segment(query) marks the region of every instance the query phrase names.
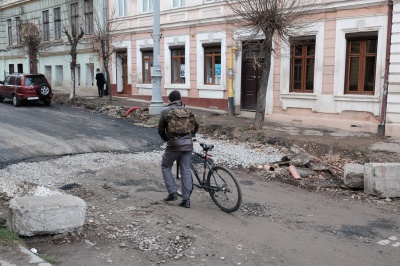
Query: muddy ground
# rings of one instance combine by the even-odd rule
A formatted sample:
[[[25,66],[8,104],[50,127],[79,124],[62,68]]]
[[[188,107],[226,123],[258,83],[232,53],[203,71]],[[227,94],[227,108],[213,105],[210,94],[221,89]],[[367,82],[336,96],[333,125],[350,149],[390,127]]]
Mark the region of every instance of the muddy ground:
[[[208,194],[196,189],[192,196],[192,205],[190,209],[181,208],[174,202],[167,204],[161,200],[166,194],[162,181],[159,166],[125,167],[98,172],[82,173],[82,183],[63,187],[66,192],[80,197],[87,202],[87,215],[84,227],[73,234],[37,236],[25,239],[29,246],[37,249],[39,254],[47,258],[55,265],[236,265],[398,265],[398,250],[381,247],[376,242],[391,235],[396,235],[400,238],[399,199],[386,200],[369,196],[360,191],[350,190],[343,185],[343,164],[348,163],[385,162],[400,161],[397,154],[370,151],[365,147],[377,139],[336,140],[331,138],[290,136],[267,129],[274,124],[267,121],[263,131],[254,131],[251,119],[240,118],[217,114],[199,112],[198,116],[201,123],[200,133],[210,137],[224,139],[234,142],[246,141],[272,145],[290,155],[295,151],[308,155],[314,163],[323,163],[325,167],[313,175],[295,181],[286,170],[288,158],[283,158],[275,171],[260,170],[255,166],[249,169],[234,169],[243,190],[243,205],[237,212],[229,214],[222,212],[212,203]],[[89,99],[79,98],[70,103],[65,95],[56,95],[55,102],[94,112],[100,112],[123,119],[129,119],[148,127],[154,125],[158,119],[149,116],[145,110],[133,111],[129,117],[124,116],[128,106],[107,107],[105,99]]]

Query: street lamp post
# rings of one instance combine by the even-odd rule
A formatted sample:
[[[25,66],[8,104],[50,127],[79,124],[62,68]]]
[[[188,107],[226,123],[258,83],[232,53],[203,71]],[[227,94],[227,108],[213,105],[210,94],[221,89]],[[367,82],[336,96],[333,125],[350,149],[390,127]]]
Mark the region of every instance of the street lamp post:
[[[161,113],[164,108],[163,99],[162,101],[161,85],[162,75],[160,61],[160,37],[161,39],[160,30],[160,0],[154,0],[153,5],[153,39],[154,43],[153,54],[153,67],[151,75],[152,75],[152,98],[151,103],[149,107],[149,115],[157,115]]]

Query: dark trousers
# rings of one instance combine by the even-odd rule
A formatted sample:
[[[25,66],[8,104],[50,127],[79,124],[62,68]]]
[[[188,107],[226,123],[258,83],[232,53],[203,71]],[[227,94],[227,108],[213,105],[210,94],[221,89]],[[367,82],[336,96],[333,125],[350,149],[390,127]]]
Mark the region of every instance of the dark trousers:
[[[172,174],[172,166],[175,161],[180,161],[181,184],[182,192],[182,196],[183,200],[189,199],[192,191],[192,179],[190,171],[190,166],[192,151],[165,151],[162,157],[161,167],[164,181],[169,194],[177,192],[177,188],[176,183]]]
[[[104,87],[104,85],[98,85],[97,84],[99,97],[103,97]]]

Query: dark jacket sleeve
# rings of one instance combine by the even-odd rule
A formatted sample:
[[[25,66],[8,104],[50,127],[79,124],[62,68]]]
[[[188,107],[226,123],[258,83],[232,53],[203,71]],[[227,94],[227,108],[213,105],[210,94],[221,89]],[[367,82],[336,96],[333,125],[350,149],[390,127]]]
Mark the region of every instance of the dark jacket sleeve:
[[[160,136],[162,140],[166,141],[168,140],[166,132],[167,124],[167,120],[166,122],[167,116],[167,112],[165,109],[161,114],[161,116],[158,125],[158,133]]]
[[[199,126],[198,120],[196,116],[194,116],[195,124],[193,125],[195,125],[194,129],[192,133],[193,136],[198,132]]]

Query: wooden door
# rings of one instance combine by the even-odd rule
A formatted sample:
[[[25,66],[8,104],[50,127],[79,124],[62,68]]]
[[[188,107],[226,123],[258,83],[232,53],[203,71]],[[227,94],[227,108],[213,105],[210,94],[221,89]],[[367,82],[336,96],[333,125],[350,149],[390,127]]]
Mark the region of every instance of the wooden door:
[[[127,92],[127,83],[128,85],[127,79],[128,75],[127,74],[127,54],[128,53],[124,52],[121,57],[122,57],[122,72],[123,90],[123,94],[126,94]]]
[[[259,82],[261,74],[260,69],[252,62],[254,61],[246,60],[242,64],[242,75],[241,98],[241,109],[248,110],[252,111],[256,109],[257,101],[257,96],[259,88]]]

